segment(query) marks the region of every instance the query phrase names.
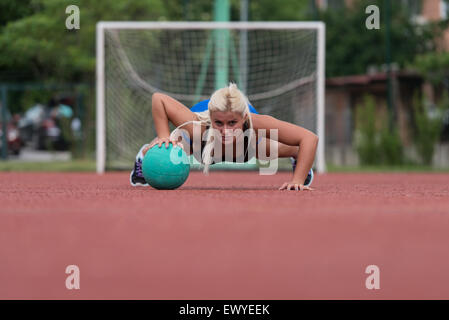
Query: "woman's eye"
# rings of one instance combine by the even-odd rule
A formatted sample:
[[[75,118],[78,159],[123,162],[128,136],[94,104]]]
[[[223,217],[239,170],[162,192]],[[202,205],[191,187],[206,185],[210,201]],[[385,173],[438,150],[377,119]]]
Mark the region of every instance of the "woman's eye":
[[[236,123],[236,121],[232,121],[228,123],[230,127],[231,126],[234,126]]]
[[[223,123],[219,121],[215,121],[215,123],[216,125],[221,126],[222,124]]]

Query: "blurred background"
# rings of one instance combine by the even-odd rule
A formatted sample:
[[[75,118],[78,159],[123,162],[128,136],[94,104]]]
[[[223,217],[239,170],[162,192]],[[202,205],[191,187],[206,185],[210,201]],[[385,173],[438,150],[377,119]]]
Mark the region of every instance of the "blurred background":
[[[326,25],[326,78],[325,151],[328,170],[386,169],[449,170],[449,1],[443,0],[231,0],[222,0],[229,3],[231,21],[323,21]],[[98,21],[213,21],[215,6],[221,1],[195,0],[70,0],[0,0],[0,152],[0,170],[95,170],[95,28]],[[69,30],[65,27],[66,7],[73,4],[80,8],[80,30]],[[380,8],[380,29],[368,30],[364,24],[368,16],[364,9],[373,3]]]

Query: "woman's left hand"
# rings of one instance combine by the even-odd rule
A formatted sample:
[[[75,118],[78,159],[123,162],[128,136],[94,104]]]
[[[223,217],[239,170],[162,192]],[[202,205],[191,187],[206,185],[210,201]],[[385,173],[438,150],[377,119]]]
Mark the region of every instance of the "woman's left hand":
[[[287,182],[282,185],[279,189],[280,190],[293,190],[297,191],[310,190],[310,191],[314,190],[314,189],[299,183],[293,182],[293,181],[291,182]]]

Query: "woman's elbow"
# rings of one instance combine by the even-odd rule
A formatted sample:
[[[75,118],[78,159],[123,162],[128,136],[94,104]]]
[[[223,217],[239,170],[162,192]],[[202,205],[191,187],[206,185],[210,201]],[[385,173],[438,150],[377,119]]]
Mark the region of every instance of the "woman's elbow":
[[[152,95],[152,101],[151,106],[153,114],[154,114],[154,112],[160,113],[164,108],[164,100],[165,95],[161,93],[157,92]]]
[[[156,93],[153,93],[152,98],[152,102],[153,106],[155,105],[159,105],[162,100],[163,100],[164,94],[158,92],[154,92]]]
[[[311,132],[308,133],[308,134],[302,137],[302,139],[300,139],[299,144],[300,146],[304,144],[306,144],[310,146],[314,146],[316,148],[318,144],[319,140],[318,136],[315,134]]]
[[[319,141],[319,137],[316,134],[312,133],[311,133],[308,139],[311,143],[312,144],[316,147],[317,146]]]

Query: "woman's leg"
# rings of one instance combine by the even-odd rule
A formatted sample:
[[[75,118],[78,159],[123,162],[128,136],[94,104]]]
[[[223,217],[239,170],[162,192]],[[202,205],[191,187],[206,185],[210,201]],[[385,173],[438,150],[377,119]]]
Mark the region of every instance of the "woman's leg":
[[[287,158],[291,157],[296,159],[297,155],[299,151],[299,146],[291,146],[269,139],[265,138],[261,138],[257,146],[256,152],[257,152],[256,156],[259,157],[259,153],[261,155],[260,160],[273,160],[277,158]],[[259,150],[260,147],[264,147],[266,150]],[[271,149],[273,146],[274,150]],[[276,153],[276,148],[278,153]]]

